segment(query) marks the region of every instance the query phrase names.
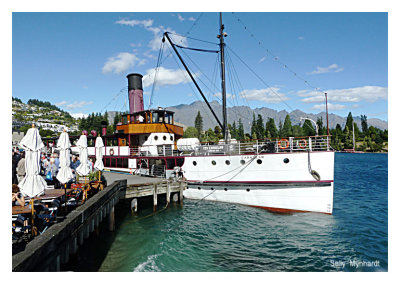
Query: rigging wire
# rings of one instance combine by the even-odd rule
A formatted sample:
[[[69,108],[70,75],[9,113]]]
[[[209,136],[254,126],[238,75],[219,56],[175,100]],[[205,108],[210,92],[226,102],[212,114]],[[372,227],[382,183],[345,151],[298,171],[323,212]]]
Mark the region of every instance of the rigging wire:
[[[196,26],[198,22],[204,13],[203,11],[199,16],[193,23],[191,27],[189,29],[185,34],[185,36],[181,36],[180,44],[181,43],[183,43],[183,39],[189,34],[190,34],[191,30]],[[172,53],[171,49],[168,54],[164,59],[165,60],[161,61],[160,65],[164,63],[172,54]],[[147,74],[143,77],[143,81],[144,80],[148,77],[152,75],[155,71],[154,69],[153,71],[148,74]]]
[[[199,101],[203,101],[198,97],[197,91],[194,90],[192,84],[190,83],[188,84],[191,89],[193,93]],[[210,116],[209,112],[207,110],[202,103],[201,106],[206,114],[210,120],[210,121],[214,121],[213,120]],[[177,60],[175,56],[172,56],[172,57],[175,61],[178,67],[181,71],[182,73],[186,73],[185,72],[180,65]]]
[[[149,104],[148,109],[150,109],[152,105],[153,101],[152,103],[155,88],[156,88],[157,79],[157,75],[159,70],[160,65],[160,61],[162,57],[163,52],[165,44],[164,38],[161,43],[159,52],[158,56],[157,65],[155,71],[154,79],[152,87],[152,89],[149,100]]]
[[[125,91],[126,91],[128,87],[126,87],[128,86],[124,87],[115,95],[113,97],[100,111],[101,114],[103,111],[104,110],[115,100]]]
[[[287,104],[275,90],[268,84],[246,63],[229,47],[228,47],[232,52],[254,75],[264,84],[271,90],[271,92],[275,94],[292,112],[292,113],[300,119],[300,116],[295,112],[291,106]],[[313,130],[314,130],[308,123],[307,126]]]
[[[281,61],[278,56],[274,55],[268,48],[264,47],[264,46],[261,41],[257,39],[244,23],[243,21],[238,18],[234,12],[232,12],[233,15],[237,20],[240,24],[242,24],[246,32],[249,32],[251,37],[257,42],[259,46],[267,52],[272,58],[286,69],[296,77],[303,82],[312,89],[316,91],[318,91],[325,95],[325,92],[321,89],[312,85],[306,80],[300,76],[286,64]]]

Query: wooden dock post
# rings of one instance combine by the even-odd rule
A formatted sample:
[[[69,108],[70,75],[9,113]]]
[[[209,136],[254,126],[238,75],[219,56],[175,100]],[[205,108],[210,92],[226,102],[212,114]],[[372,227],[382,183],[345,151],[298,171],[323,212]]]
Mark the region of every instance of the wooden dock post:
[[[135,199],[132,199],[131,204],[131,212],[135,214],[137,214],[138,208],[138,203],[137,198],[133,198]]]
[[[176,203],[178,202],[178,194],[176,193],[174,193],[172,197],[173,202]]]
[[[156,211],[157,209],[157,184],[154,184],[153,195],[153,211]]]
[[[167,181],[166,194],[166,201],[169,206],[170,200],[170,183],[171,182]]]
[[[179,188],[180,188],[179,195],[179,200],[181,205],[183,205],[183,185],[182,181],[180,181]]]

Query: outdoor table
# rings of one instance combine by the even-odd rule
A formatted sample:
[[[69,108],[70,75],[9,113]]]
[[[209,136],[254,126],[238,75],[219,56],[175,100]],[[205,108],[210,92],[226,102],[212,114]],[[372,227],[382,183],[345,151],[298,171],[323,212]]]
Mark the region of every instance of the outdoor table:
[[[32,209],[28,206],[12,206],[12,215],[25,214],[30,214],[32,213]]]

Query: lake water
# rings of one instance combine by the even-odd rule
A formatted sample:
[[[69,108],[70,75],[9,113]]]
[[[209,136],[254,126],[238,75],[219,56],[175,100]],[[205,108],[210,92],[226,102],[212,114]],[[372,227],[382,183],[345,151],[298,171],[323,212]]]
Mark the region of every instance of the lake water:
[[[118,213],[117,231],[113,233],[103,232],[101,238],[90,237],[73,263],[64,270],[87,271],[255,271],[387,271],[388,265],[388,154],[363,154],[335,153],[335,182],[333,215],[310,213],[299,213],[288,215],[277,214],[260,209],[238,205],[185,199],[183,205],[173,205],[152,215],[151,208],[142,210],[138,216],[133,216],[125,206]]]

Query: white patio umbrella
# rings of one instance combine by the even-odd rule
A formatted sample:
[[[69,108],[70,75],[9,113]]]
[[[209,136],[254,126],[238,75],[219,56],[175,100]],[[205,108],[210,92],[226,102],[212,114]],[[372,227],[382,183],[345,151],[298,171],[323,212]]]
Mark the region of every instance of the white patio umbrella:
[[[100,171],[103,171],[104,169],[104,165],[102,159],[103,159],[103,155],[102,150],[103,152],[104,145],[103,141],[101,137],[97,137],[95,142],[96,154],[96,161],[94,165],[94,168]]]
[[[81,176],[88,176],[90,172],[90,169],[88,163],[88,156],[87,143],[87,139],[86,135],[81,135],[79,139],[76,144],[76,145],[79,149],[80,165],[76,168],[76,172]]]
[[[29,129],[26,134],[22,139],[19,144],[25,151],[25,161],[26,175],[18,185],[22,194],[28,196],[32,198],[43,193],[47,185],[46,181],[39,175],[40,171],[40,158],[41,154],[40,151],[44,146],[38,130],[32,124],[32,128]]]
[[[57,144],[57,148],[58,148],[60,152],[59,161],[60,168],[56,177],[62,184],[66,184],[67,183],[74,177],[72,171],[70,167],[70,148],[71,146],[68,133],[67,133],[65,129],[61,134],[58,140]]]

